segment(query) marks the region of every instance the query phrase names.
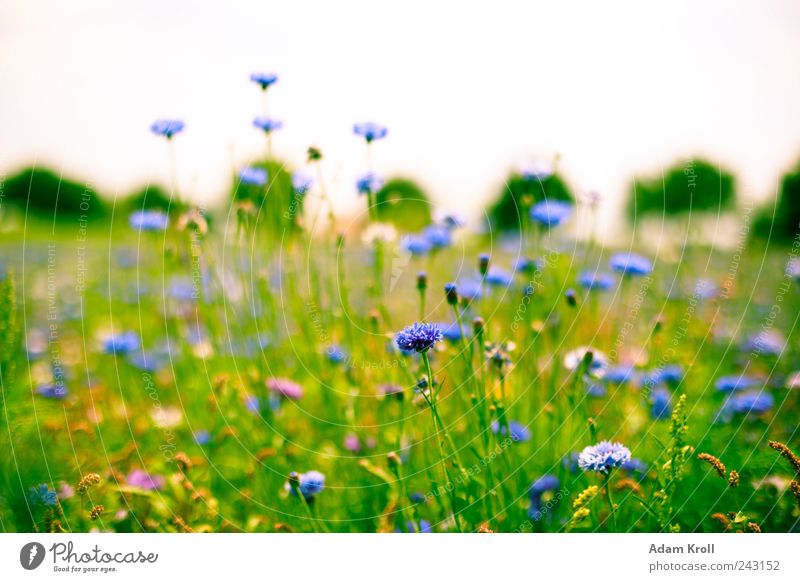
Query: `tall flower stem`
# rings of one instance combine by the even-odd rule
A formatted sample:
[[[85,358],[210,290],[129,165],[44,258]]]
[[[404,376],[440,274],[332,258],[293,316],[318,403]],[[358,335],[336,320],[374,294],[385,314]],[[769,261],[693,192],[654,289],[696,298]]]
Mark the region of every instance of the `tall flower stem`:
[[[446,438],[449,440],[449,436],[439,416],[436,404],[436,394],[430,361],[426,352],[422,352],[421,355],[427,376],[428,387],[430,392],[430,397],[424,396],[431,410],[434,421],[435,435],[439,448],[440,460],[445,478],[447,482],[446,487],[449,491],[450,495],[451,511],[458,531],[462,532],[456,509],[457,507],[457,500],[455,488],[455,484],[450,475],[447,465],[447,455],[444,450],[443,439]],[[452,449],[453,446],[452,441],[448,442]],[[454,455],[456,450],[453,448]]]
[[[617,527],[615,508],[612,498],[611,487],[610,485],[612,469],[608,469],[605,475],[604,480],[604,487],[605,489],[610,511],[610,515],[612,523],[612,529],[613,533],[617,533],[618,530]]]

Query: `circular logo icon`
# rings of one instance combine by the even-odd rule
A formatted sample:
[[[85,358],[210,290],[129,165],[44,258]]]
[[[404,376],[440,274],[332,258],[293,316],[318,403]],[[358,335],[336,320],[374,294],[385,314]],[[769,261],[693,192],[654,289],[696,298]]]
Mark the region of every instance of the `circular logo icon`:
[[[37,542],[30,542],[23,546],[20,552],[20,562],[23,568],[27,570],[33,570],[40,566],[44,559],[46,552],[44,546]]]

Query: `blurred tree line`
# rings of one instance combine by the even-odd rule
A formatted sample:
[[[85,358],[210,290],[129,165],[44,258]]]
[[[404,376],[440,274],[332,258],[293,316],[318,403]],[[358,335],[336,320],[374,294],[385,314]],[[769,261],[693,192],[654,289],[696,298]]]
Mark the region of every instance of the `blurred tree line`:
[[[112,213],[125,219],[133,210],[152,209],[181,213],[188,204],[169,195],[168,191],[157,185],[147,185],[114,204],[99,194],[92,186],[43,168],[25,168],[2,182],[2,209],[16,208],[17,212],[49,221],[85,217],[89,220],[108,219]],[[736,181],[731,172],[702,159],[679,160],[660,175],[634,177],[627,196],[626,217],[631,224],[648,217],[661,217],[678,221],[697,214],[711,216],[735,210],[737,202]],[[495,231],[514,231],[520,228],[531,206],[540,200],[555,199],[575,202],[575,197],[564,177],[555,170],[531,174],[521,171],[512,172],[487,210],[487,219]],[[304,204],[304,196],[297,196],[292,183],[292,173],[276,159],[252,164],[267,171],[268,181],[266,187],[244,184],[238,177],[234,178],[228,198],[235,202],[251,201],[259,219],[277,232],[295,228]],[[379,218],[406,232],[418,231],[432,222],[431,199],[419,184],[405,177],[397,177],[387,181],[375,195]],[[800,231],[800,163],[782,177],[777,198],[758,209],[751,233],[754,238],[788,244]]]

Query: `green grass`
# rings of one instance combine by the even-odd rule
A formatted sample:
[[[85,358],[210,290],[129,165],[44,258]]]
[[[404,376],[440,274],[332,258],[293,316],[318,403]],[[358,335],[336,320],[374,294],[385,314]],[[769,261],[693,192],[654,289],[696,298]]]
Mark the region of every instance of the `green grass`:
[[[510,245],[468,233],[433,257],[409,258],[387,243],[378,273],[357,232],[347,232],[341,246],[327,233],[309,243],[302,233],[280,243],[258,230],[223,238],[224,216],[216,232],[195,240],[188,232],[135,233],[125,225],[92,225],[84,243],[78,225],[32,226],[1,241],[7,272],[0,300],[2,395],[0,410],[0,531],[183,531],[308,531],[369,532],[417,529],[422,519],[436,531],[612,531],[603,475],[569,470],[563,458],[603,439],[623,442],[649,469],[639,478],[617,469],[609,476],[617,531],[723,531],[716,513],[741,515],[730,524],[734,531],[756,522],[765,532],[797,529],[798,503],[787,488],[793,470],[766,442],[777,439],[798,450],[798,391],[785,389],[785,378],[798,369],[796,324],[800,306],[796,284],[783,277],[788,251],[749,249],[743,256],[697,247],[680,263],[658,259],[652,278],[633,278],[607,292],[585,291],[574,282],[580,269],[607,271],[610,251],[559,240],[559,234]],[[517,274],[510,289],[495,288],[461,312],[465,329],[483,317],[483,342],[514,342],[510,366],[501,370],[485,359],[480,341],[441,342],[429,354],[441,425],[437,430],[430,406],[413,388],[426,373],[423,358],[405,356],[391,348],[393,334],[421,318],[417,271],[428,271],[424,321],[453,322],[453,309],[445,301],[443,284],[475,273],[480,252],[491,252],[491,263],[509,270],[519,255],[549,259],[540,274]],[[677,451],[672,433],[682,420],[652,420],[648,393],[635,382],[607,386],[605,397],[589,396],[583,374],[571,372],[561,364],[568,351],[586,344],[643,372],[667,363],[683,366],[684,380],[669,387],[673,405],[685,394],[686,429]],[[763,378],[759,387],[774,397],[772,411],[713,422],[725,398],[713,388],[716,378],[742,372]],[[169,354],[153,372],[143,372],[122,355],[103,354],[101,340],[111,330],[137,332],[146,351],[169,347]],[[304,397],[253,413],[245,405],[251,395],[268,401],[267,379],[288,378],[303,386]],[[29,489],[42,483],[58,491],[63,481],[74,488],[87,473],[99,473],[102,483],[48,507],[30,501]],[[768,324],[786,337],[787,347],[779,358],[740,350],[743,338]],[[307,503],[285,489],[289,473],[311,470],[325,473],[325,489]],[[547,473],[559,477],[559,488],[544,495],[540,519],[529,518],[531,482]],[[62,365],[68,397],[48,400],[34,391],[53,377],[53,361]],[[733,489],[696,455],[700,452],[711,453],[740,474],[740,485]],[[205,281],[198,300],[174,298],[170,291],[176,276],[190,285],[199,271]],[[136,468],[164,478],[163,489],[148,492],[126,482]],[[489,428],[513,420],[528,427],[530,440],[514,443]],[[572,522],[574,499],[591,484],[602,488],[587,505],[588,518]],[[700,276],[731,292],[706,301],[691,295]],[[38,329],[45,336],[45,353],[31,360],[22,348]],[[333,344],[347,352],[346,363],[331,363],[325,352]],[[384,383],[402,386],[402,397],[380,395]],[[209,444],[197,445],[192,434],[202,429],[212,434]],[[118,255],[126,248],[135,258],[133,266],[121,266]],[[563,296],[567,288],[577,289],[578,304],[572,308]],[[174,457],[181,452],[192,461],[184,474]],[[358,453],[345,448],[346,438],[362,443]],[[88,513],[97,504],[105,507],[96,521]],[[531,282],[536,292],[525,300],[522,289]],[[188,341],[201,330],[203,341]]]

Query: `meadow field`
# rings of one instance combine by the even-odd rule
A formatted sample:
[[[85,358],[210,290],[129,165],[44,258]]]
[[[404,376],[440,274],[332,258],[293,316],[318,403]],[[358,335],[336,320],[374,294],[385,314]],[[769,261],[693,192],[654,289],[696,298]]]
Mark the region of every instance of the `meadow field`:
[[[140,211],[106,222],[29,220],[2,235],[2,280],[0,284],[0,451],[0,532],[785,532],[796,531],[800,517],[799,452],[798,247],[762,248],[748,243],[745,220],[738,243],[725,250],[697,243],[677,245],[672,253],[600,246],[593,238],[568,236],[562,224],[574,218],[572,205],[544,200],[523,210],[520,233],[473,232],[457,216],[442,214],[420,234],[378,222],[368,187],[363,214],[350,222],[288,211],[291,227],[267,229],[261,208],[242,203],[212,217],[197,211]]]

